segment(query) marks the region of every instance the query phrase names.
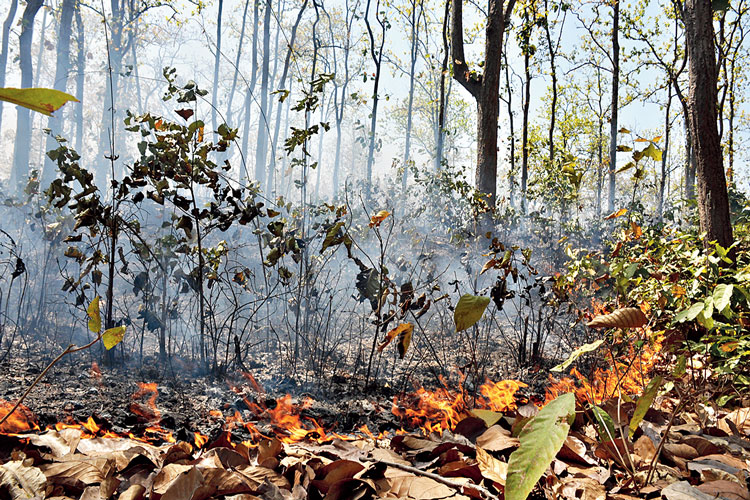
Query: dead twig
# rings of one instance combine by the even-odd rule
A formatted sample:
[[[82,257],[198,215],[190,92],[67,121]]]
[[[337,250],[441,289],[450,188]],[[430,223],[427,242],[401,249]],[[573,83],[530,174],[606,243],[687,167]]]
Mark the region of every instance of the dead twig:
[[[380,463],[390,467],[397,468],[414,474],[423,476],[434,480],[457,490],[462,494],[468,495],[466,489],[472,489],[480,493],[482,497],[491,500],[499,500],[499,497],[480,485],[474,484],[464,484],[441,476],[437,474],[424,471],[412,466],[405,465],[394,462],[366,458],[362,460],[373,463]]]

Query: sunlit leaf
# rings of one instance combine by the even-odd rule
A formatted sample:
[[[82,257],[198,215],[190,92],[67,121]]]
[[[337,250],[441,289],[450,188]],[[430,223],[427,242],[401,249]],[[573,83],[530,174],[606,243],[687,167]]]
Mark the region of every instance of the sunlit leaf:
[[[463,331],[477,323],[481,318],[490,301],[490,297],[479,296],[475,296],[467,294],[460,298],[455,308],[454,315],[454,320],[457,332]]]
[[[410,328],[406,329],[399,334],[399,341],[397,345],[400,359],[404,358],[410,344],[412,338],[413,332],[413,327],[410,323]]]
[[[387,333],[385,338],[378,347],[378,351],[381,352],[397,337],[401,335],[404,335],[408,332],[410,339],[414,326],[410,323],[403,323],[389,331]]]
[[[585,344],[573,351],[569,357],[563,362],[556,366],[550,369],[551,371],[558,372],[565,370],[569,366],[581,356],[586,353],[592,352],[598,348],[604,341],[604,339],[600,339],[591,343]]]
[[[662,382],[661,376],[657,376],[653,379],[652,379],[644,389],[642,394],[638,399],[635,411],[630,421],[629,428],[629,437],[632,439],[635,432],[651,406],[657,394]]]
[[[507,471],[507,478],[505,488],[505,500],[525,500],[561,448],[567,436],[575,416],[575,397],[573,393],[567,393],[561,395],[541,409],[539,413],[524,427],[519,436],[520,444],[519,448],[510,455]]]
[[[605,220],[608,220],[620,217],[626,214],[628,210],[626,208],[622,208],[605,217]]]
[[[732,284],[720,284],[715,287],[712,295],[715,309],[720,313],[724,313],[725,309],[729,306],[734,288]]]
[[[115,346],[122,341],[126,330],[126,326],[117,326],[119,327],[110,328],[106,330],[102,336],[102,341],[106,349],[109,350]]]
[[[94,333],[98,333],[101,329],[101,325],[100,306],[99,307],[100,297],[96,296],[89,305],[87,309],[87,314],[89,318],[88,323],[88,327],[90,331]]]
[[[371,217],[371,220],[368,227],[379,227],[380,225],[390,214],[387,210],[381,210]]]
[[[8,102],[51,116],[53,112],[63,106],[66,102],[70,101],[79,102],[76,98],[68,94],[54,89],[40,88],[27,88],[23,89],[13,88],[0,88],[0,100]]]

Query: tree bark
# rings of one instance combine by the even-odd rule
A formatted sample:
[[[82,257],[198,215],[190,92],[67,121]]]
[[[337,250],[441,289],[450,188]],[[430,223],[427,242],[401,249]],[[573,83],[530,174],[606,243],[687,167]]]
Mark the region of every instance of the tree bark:
[[[80,3],[76,3],[75,13],[77,29],[77,35],[76,39],[77,43],[76,70],[76,90],[75,96],[81,103],[75,107],[75,137],[74,146],[77,151],[81,151],[83,144],[83,109],[85,82],[85,27],[82,20]]]
[[[463,0],[452,0],[453,14],[451,26],[452,50],[454,65],[454,78],[477,100],[477,160],[475,176],[476,189],[486,195],[487,204],[491,207],[495,207],[497,190],[497,137],[499,106],[499,89],[504,31],[515,1],[509,0],[505,6],[503,0],[490,0],[485,35],[485,62],[484,73],[480,76],[471,75],[465,59],[464,50],[463,15],[462,14]]]
[[[68,75],[70,71],[70,44],[72,33],[72,21],[75,8],[76,0],[63,0],[61,8],[57,45],[57,55],[54,85],[55,89],[63,92],[67,90]],[[47,127],[51,132],[47,136],[45,152],[56,148],[55,134],[62,135],[62,121],[60,117],[54,115],[49,117]],[[55,177],[57,164],[46,157],[41,180],[43,190]],[[76,106],[82,106],[79,102]]]
[[[2,37],[0,53],[0,87],[5,87],[5,82],[9,42],[10,31],[18,6],[18,0],[11,0],[8,13],[2,27]],[[0,133],[2,130],[2,120],[3,102],[0,100]]]
[[[216,48],[214,64],[213,87],[211,107],[211,120],[213,131],[218,129],[217,117],[218,101],[218,90],[221,55],[222,33],[222,22],[223,0],[218,0],[217,26],[216,33]]]
[[[690,88],[688,97],[689,123],[695,151],[699,217],[701,231],[705,233],[705,243],[715,241],[726,248],[732,244],[733,238],[729,209],[726,181],[717,124],[717,77],[711,0],[685,0],[683,14],[688,55],[689,79]]]
[[[271,14],[272,4],[271,0],[267,0],[264,13],[263,52],[263,56],[261,72],[261,82],[260,111],[257,134],[256,151],[255,178],[261,187],[264,185],[266,176],[266,167],[267,151],[269,139],[268,108],[269,80],[269,66],[271,57],[270,50],[270,42]]]
[[[237,85],[242,49],[244,42],[247,12],[249,6],[250,0],[245,0],[245,4],[243,12],[237,52],[235,63],[235,69],[231,88],[228,96],[226,116],[228,124],[232,125],[232,118],[233,112],[232,108],[233,100]]]
[[[11,193],[17,194],[21,192],[23,188],[22,184],[26,179],[29,173],[29,146],[31,130],[30,110],[24,107],[18,106],[16,132],[14,148],[14,159],[9,186]],[[21,88],[30,88],[33,84],[33,75],[31,45],[33,37],[34,21],[36,15],[43,4],[43,0],[28,0],[27,4],[22,17],[22,26],[19,41],[19,59],[21,71]]]
[[[615,178],[617,153],[618,119],[619,97],[620,56],[619,33],[619,29],[620,7],[619,0],[614,0],[613,10],[612,41],[612,86],[611,103],[610,134],[609,169],[609,193],[608,208],[610,213],[614,212],[616,199],[616,182]]]
[[[249,159],[248,145],[250,132],[250,116],[252,99],[255,86],[257,82],[257,48],[259,21],[259,0],[254,0],[253,21],[253,33],[251,53],[251,79],[245,94],[244,105],[244,121],[241,150],[244,160],[239,176],[240,184],[246,184],[249,177],[249,167],[246,163]]]

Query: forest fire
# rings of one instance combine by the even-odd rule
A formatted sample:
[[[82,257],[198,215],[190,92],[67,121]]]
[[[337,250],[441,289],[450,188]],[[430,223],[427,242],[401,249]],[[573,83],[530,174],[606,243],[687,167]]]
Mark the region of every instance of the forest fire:
[[[0,425],[0,433],[8,433],[6,434],[18,433],[40,429],[35,415],[25,405],[20,405],[8,418],[7,420]],[[0,400],[0,419],[4,418],[13,408],[13,403],[4,400]]]
[[[571,377],[565,377],[559,380],[550,375],[549,379],[550,383],[546,391],[545,404],[551,401],[561,394],[567,392],[575,392],[578,401],[598,405],[610,398],[623,394],[628,395],[638,395],[650,380],[650,373],[659,359],[664,339],[662,334],[653,335],[647,327],[644,329],[645,337],[652,340],[643,342],[640,350],[636,350],[635,342],[628,342],[627,352],[621,355],[617,359],[610,353],[612,364],[606,368],[596,368],[590,378],[585,377],[579,370],[574,367],[570,370]]]

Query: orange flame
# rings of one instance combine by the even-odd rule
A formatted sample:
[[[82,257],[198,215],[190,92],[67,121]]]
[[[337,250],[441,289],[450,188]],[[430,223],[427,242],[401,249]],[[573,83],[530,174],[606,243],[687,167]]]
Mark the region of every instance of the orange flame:
[[[7,420],[0,425],[0,433],[19,433],[31,430],[39,429],[37,419],[33,412],[28,407],[20,405]],[[13,407],[13,403],[4,400],[0,400],[0,418],[5,417]]]

